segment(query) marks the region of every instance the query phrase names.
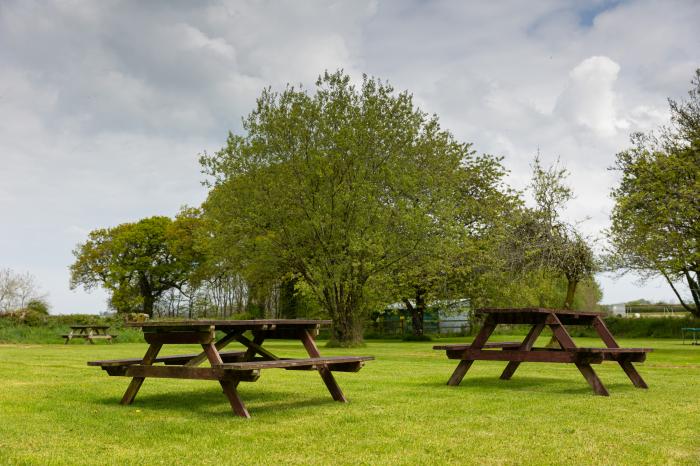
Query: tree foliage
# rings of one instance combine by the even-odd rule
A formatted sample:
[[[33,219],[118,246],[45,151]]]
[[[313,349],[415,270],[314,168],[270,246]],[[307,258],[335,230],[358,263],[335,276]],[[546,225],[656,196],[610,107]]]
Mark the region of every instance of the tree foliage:
[[[71,266],[71,289],[81,285],[88,289],[101,285],[110,292],[110,305],[119,312],[143,312],[151,316],[157,299],[168,290],[182,287],[201,258],[193,247],[196,213],[186,209],[174,220],[161,216],[146,218],[134,223],[125,223],[112,228],[98,229],[91,232],[86,242],[78,245],[73,252],[76,260]]]
[[[533,163],[533,174],[530,186],[535,202],[535,209],[523,208],[513,216],[512,226],[503,244],[502,254],[505,258],[507,270],[513,271],[516,275],[529,274],[539,270],[545,276],[560,276],[566,279],[566,292],[562,303],[558,305],[566,309],[572,308],[578,284],[586,280],[592,281],[597,265],[588,239],[573,225],[563,220],[561,214],[568,201],[573,198],[573,191],[565,183],[568,174],[567,170],[555,164],[547,168],[543,167],[537,155]]]
[[[633,134],[632,147],[617,154],[615,169],[621,176],[620,184],[611,192],[615,204],[612,214],[612,224],[609,234],[613,250],[612,265],[624,271],[636,271],[644,277],[659,275],[664,277],[686,309],[700,317],[700,68],[695,72],[688,100],[678,102],[669,99],[672,127],[661,129],[660,134]],[[690,294],[694,307],[688,302],[686,292]],[[683,282],[688,288],[679,288]]]
[[[41,302],[46,308],[45,310],[48,314],[48,304],[46,300],[46,295],[41,293],[40,288],[34,276],[29,273],[18,273],[8,268],[4,268],[0,270],[0,313],[16,311],[26,307],[33,302],[37,303]]]
[[[435,242],[456,234],[455,224],[445,219],[454,218],[455,183],[462,164],[474,159],[468,144],[458,143],[450,133],[440,128],[437,118],[416,109],[408,92],[397,93],[387,84],[366,76],[358,88],[341,72],[320,76],[314,94],[290,86],[278,94],[267,88],[258,99],[256,109],[243,121],[244,135],[230,134],[225,148],[213,155],[201,158],[206,172],[213,176],[213,186],[204,209],[213,223],[219,252],[248,275],[282,277],[289,273],[303,280],[333,319],[332,338],[337,344],[350,345],[361,343],[362,324],[371,304],[383,294],[387,277],[411,262]]]

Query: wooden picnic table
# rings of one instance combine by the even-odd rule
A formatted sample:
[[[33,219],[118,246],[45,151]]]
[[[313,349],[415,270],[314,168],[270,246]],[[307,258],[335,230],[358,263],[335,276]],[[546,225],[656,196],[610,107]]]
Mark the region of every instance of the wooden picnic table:
[[[125,325],[142,328],[146,342],[150,344],[143,358],[97,361],[87,362],[91,366],[99,366],[111,376],[125,376],[133,378],[120,403],[126,405],[132,403],[146,377],[218,380],[235,414],[246,418],[250,416],[237,390],[238,383],[257,381],[262,369],[277,368],[289,370],[314,370],[318,372],[334,400],[341,402],[348,402],[333,375],[332,371],[357,372],[363,367],[365,361],[375,359],[370,356],[348,356],[322,357],[314,340],[321,325],[329,325],[330,321],[319,320],[280,319],[276,320],[208,320],[132,323]],[[263,346],[264,341],[271,339],[290,339],[300,341],[310,358],[281,358]],[[157,357],[164,344],[174,345],[185,344],[200,344],[203,351],[199,353]],[[243,351],[222,351],[230,342],[239,342],[243,347]],[[209,367],[198,367],[205,361],[209,362]],[[217,331],[224,335],[217,339]]]
[[[112,335],[108,333],[109,325],[94,325],[90,324],[88,325],[70,325],[70,333],[61,335],[61,337],[65,339],[65,344],[67,344],[74,338],[83,338],[87,342],[94,344],[94,340],[99,339],[107,340],[111,344],[113,339],[117,337],[117,335]]]
[[[576,366],[597,395],[609,396],[607,390],[591,366],[606,361],[614,361],[618,363],[635,386],[639,388],[649,388],[632,363],[644,361],[651,348],[621,348],[603,321],[601,313],[537,308],[482,308],[476,312],[486,316],[483,325],[471,344],[434,345],[434,350],[445,350],[448,358],[461,360],[448,381],[448,385],[456,386],[460,383],[475,360],[485,360],[508,361],[507,365],[499,378],[509,380],[522,362],[572,363]],[[498,324],[524,324],[532,326],[522,342],[486,342]],[[566,328],[571,325],[593,326],[605,346],[599,348],[577,347]],[[560,348],[535,348],[534,343],[545,327],[550,327]]]

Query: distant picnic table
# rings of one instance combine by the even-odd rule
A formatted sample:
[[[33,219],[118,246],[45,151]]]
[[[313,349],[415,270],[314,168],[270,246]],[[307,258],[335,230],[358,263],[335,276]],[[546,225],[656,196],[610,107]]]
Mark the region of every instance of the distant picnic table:
[[[146,342],[150,344],[143,358],[95,361],[87,362],[91,366],[99,366],[111,376],[125,376],[133,378],[120,403],[127,405],[132,403],[146,377],[185,379],[202,379],[218,381],[228,399],[235,414],[246,418],[251,417],[236,388],[241,381],[254,382],[259,378],[261,370],[272,368],[291,370],[314,370],[318,372],[334,400],[341,402],[348,401],[333,376],[332,371],[357,372],[363,367],[365,361],[375,359],[370,356],[346,356],[322,357],[314,340],[321,325],[328,325],[331,321],[291,319],[273,320],[215,320],[169,321],[125,324],[131,327],[142,327]],[[308,353],[309,358],[281,358],[263,346],[264,341],[271,339],[287,339],[298,340]],[[165,345],[200,344],[203,351],[199,353],[158,357],[161,348]],[[244,346],[242,351],[222,351],[230,342],[237,342]],[[210,367],[198,367],[207,360]],[[217,331],[222,332],[223,336],[217,340]]]
[[[110,327],[109,325],[70,325],[70,333],[61,335],[61,337],[65,339],[65,344],[67,344],[74,338],[80,338],[85,339],[86,343],[88,342],[94,345],[94,340],[102,339],[106,340],[111,344],[113,339],[118,336],[107,333]]]
[[[456,386],[460,383],[475,360],[485,360],[508,361],[507,365],[499,378],[509,380],[522,362],[572,363],[576,366],[597,395],[610,395],[590,364],[599,364],[605,361],[616,361],[637,388],[649,388],[632,363],[644,361],[651,348],[621,348],[603,321],[601,313],[537,308],[482,308],[476,312],[486,316],[483,325],[471,344],[434,345],[434,350],[445,350],[448,358],[460,360],[459,364],[448,381],[448,385]],[[498,324],[524,324],[531,325],[529,332],[522,342],[486,342]],[[606,347],[599,348],[578,347],[571,337],[566,327],[573,325],[593,326]],[[545,327],[550,327],[560,348],[537,348],[533,347],[536,340]]]
[[[698,345],[699,343],[697,339],[697,334],[700,333],[700,328],[686,327],[685,328],[681,328],[682,340],[682,344],[685,344],[686,336],[687,332],[688,333],[692,335],[691,345]]]

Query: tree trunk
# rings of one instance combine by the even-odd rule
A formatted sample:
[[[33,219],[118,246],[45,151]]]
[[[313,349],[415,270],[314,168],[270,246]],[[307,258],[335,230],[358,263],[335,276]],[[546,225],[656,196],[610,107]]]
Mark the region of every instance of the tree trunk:
[[[324,301],[327,309],[332,319],[331,336],[328,346],[343,347],[354,347],[363,346],[363,328],[364,324],[361,306],[362,295],[360,290],[351,286],[349,291],[343,284],[335,284],[334,286],[325,288],[323,291]]]
[[[696,317],[700,317],[700,285],[699,280],[700,274],[697,272],[695,272],[695,279],[690,272],[686,271],[685,274],[691,293],[691,295],[695,304],[695,310],[690,309],[690,312]]]
[[[413,335],[419,337],[424,335],[424,318],[426,307],[425,294],[425,290],[416,287],[415,292],[415,306],[413,306],[407,298],[404,302],[411,313]]]
[[[291,319],[300,317],[298,314],[298,309],[299,305],[297,296],[295,294],[296,278],[286,278],[281,281],[279,288],[279,316],[282,318],[289,318]]]
[[[565,309],[571,309],[573,306],[573,302],[578,282],[578,281],[572,279],[568,279],[567,292],[563,307]]]
[[[153,311],[155,299],[152,295],[145,295],[147,296],[143,296],[143,313],[147,314],[150,318],[154,317],[153,316]]]

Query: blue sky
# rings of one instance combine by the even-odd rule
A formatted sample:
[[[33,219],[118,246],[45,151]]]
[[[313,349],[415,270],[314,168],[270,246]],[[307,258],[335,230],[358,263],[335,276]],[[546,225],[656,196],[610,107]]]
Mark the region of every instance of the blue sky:
[[[647,131],[668,122],[667,97],[680,98],[686,93],[693,70],[700,65],[700,3],[693,1],[580,2],[554,1],[471,2],[451,1],[381,1],[89,2],[70,0],[49,2],[8,0],[0,4],[0,208],[0,267],[35,274],[57,313],[105,311],[105,294],[68,290],[68,267],[72,261],[71,249],[91,230],[158,214],[174,215],[182,204],[197,205],[206,197],[197,162],[199,153],[220,149],[229,130],[237,131],[263,87],[281,88],[287,83],[312,84],[319,72],[342,68],[358,79],[363,72],[388,80],[398,89],[409,89],[422,109],[435,113],[459,139],[473,143],[476,150],[503,156],[513,187],[526,186],[530,161],[539,148],[545,163],[559,158],[571,173],[570,183],[577,196],[566,213],[570,220],[588,219],[581,226],[588,234],[600,236],[608,224],[615,173],[607,171],[633,131]],[[657,279],[640,286],[632,276],[615,281],[601,275],[605,303],[637,298],[672,299],[672,291]]]

